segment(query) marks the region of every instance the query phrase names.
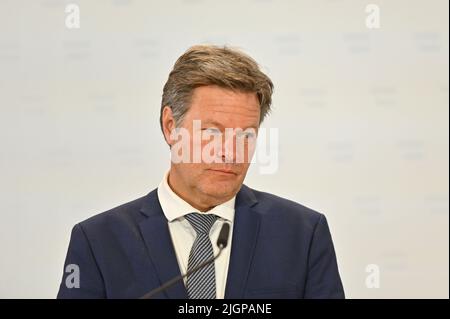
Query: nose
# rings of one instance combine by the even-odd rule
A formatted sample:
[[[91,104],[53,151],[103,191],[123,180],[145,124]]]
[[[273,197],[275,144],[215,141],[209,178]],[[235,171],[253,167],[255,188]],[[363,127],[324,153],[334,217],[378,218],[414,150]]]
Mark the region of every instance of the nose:
[[[222,162],[225,163],[234,163],[235,156],[234,151],[234,140],[235,138],[233,133],[231,136],[227,136],[227,134],[224,134],[222,141],[222,146],[219,150],[219,154],[218,155]]]

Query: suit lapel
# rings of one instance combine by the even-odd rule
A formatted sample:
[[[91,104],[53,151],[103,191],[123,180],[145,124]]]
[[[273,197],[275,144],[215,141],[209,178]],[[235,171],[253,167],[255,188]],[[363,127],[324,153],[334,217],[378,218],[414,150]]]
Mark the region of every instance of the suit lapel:
[[[256,246],[260,222],[260,215],[251,208],[257,201],[251,189],[244,185],[242,185],[241,189],[238,193],[236,198],[232,245],[225,294],[225,298],[230,299],[238,299],[243,298],[247,280],[251,266],[252,259]]]
[[[149,194],[140,211],[148,217],[139,224],[141,233],[143,237],[149,253],[151,261],[155,268],[159,281],[159,286],[173,278],[180,275],[180,271],[171,238],[166,218],[163,212],[158,199],[156,189]],[[181,280],[163,292],[165,296],[171,299],[186,299],[188,296],[183,281]],[[156,296],[156,298],[161,298],[162,294]]]

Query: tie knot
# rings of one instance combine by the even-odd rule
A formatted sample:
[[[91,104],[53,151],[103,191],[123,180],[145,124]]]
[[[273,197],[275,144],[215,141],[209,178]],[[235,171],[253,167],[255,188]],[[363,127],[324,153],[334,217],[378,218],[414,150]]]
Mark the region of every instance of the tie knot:
[[[184,216],[189,222],[192,226],[198,235],[199,234],[209,234],[210,229],[217,219],[217,215],[212,214],[191,213]]]

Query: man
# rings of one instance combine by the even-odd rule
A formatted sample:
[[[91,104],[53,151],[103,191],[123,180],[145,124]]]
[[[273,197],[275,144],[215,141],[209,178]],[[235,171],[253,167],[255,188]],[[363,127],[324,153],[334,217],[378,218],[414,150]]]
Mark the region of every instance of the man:
[[[242,52],[225,47],[207,46],[194,46],[184,53],[176,62],[163,89],[160,122],[164,137],[171,150],[171,165],[157,189],[145,196],[79,223],[73,228],[58,298],[138,298],[159,287],[171,279],[189,271],[193,272],[168,288],[152,295],[156,298],[345,298],[327,220],[323,215],[294,202],[266,193],[254,190],[243,184],[255,148],[254,144],[260,124],[270,109],[273,85],[254,60]],[[227,245],[215,261],[203,267],[197,267],[220,253],[216,243],[225,222],[231,227]]]

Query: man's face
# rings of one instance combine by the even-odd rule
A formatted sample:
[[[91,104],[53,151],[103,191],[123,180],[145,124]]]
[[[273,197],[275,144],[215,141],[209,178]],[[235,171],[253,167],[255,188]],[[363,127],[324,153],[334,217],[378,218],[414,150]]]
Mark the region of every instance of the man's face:
[[[190,133],[190,163],[172,163],[169,178],[169,183],[174,190],[180,192],[180,195],[189,201],[189,197],[204,203],[206,207],[211,207],[221,203],[231,198],[239,191],[247,172],[256,142],[256,135],[260,120],[260,107],[258,99],[255,93],[236,92],[215,86],[202,86],[194,90],[190,106],[180,126]],[[196,148],[202,151],[211,150],[210,154],[216,159],[213,163],[199,162],[194,162],[194,152]],[[213,141],[221,140],[221,147],[214,149],[210,147]],[[206,140],[193,138],[196,136],[210,136]],[[195,124],[194,120],[200,120],[201,125]]]

